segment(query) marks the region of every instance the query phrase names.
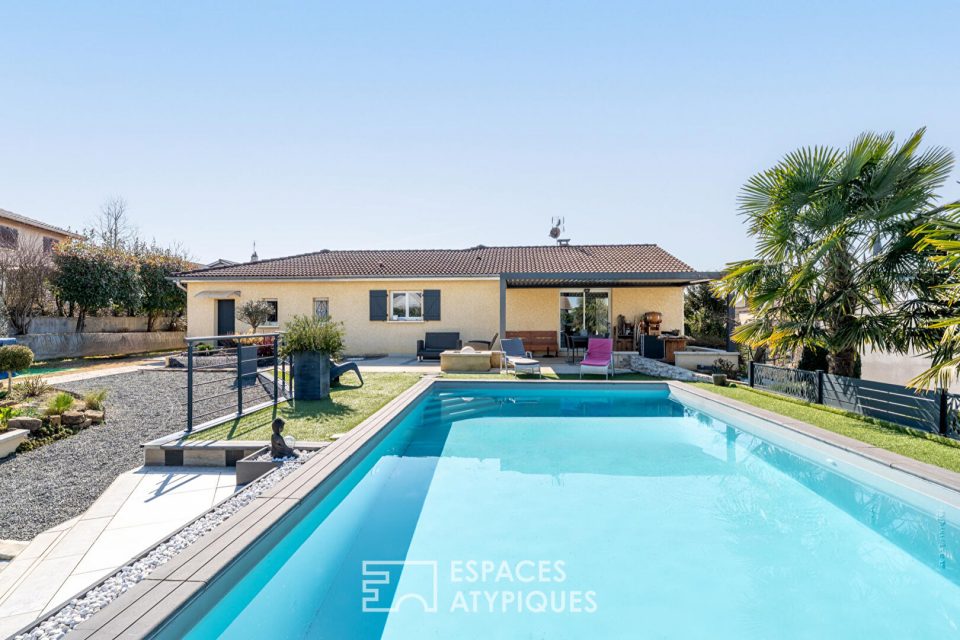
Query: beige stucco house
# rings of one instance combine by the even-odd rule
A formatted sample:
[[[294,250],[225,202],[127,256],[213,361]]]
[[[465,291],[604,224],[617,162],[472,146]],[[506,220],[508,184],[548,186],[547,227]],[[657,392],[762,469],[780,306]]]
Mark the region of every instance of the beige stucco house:
[[[77,239],[82,237],[80,234],[48,224],[44,222],[2,209],[0,209],[0,251],[14,251],[29,247],[38,247],[51,254],[56,243],[71,239]]]
[[[279,329],[295,315],[327,315],[346,324],[346,352],[355,355],[416,353],[416,342],[428,331],[459,331],[462,340],[487,339],[510,332],[553,332],[559,345],[562,333],[601,335],[613,332],[619,315],[629,320],[651,310],[663,314],[661,329],[683,331],[684,286],[717,275],[699,272],[654,244],[622,245],[563,245],[512,247],[476,247],[459,250],[410,250],[324,251],[281,258],[201,269],[179,274],[178,280],[188,293],[188,336],[195,337],[245,333],[250,329],[235,319],[235,311],[243,301],[261,298],[276,307],[271,323],[259,331]]]

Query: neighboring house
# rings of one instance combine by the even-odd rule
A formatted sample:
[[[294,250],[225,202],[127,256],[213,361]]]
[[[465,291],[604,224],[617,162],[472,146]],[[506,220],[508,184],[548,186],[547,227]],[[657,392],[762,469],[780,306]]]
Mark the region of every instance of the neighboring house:
[[[52,253],[54,247],[57,243],[65,240],[83,238],[80,234],[34,219],[2,209],[0,209],[0,250],[7,251],[14,251],[18,249],[33,246],[42,247],[45,252]]]
[[[234,266],[238,264],[237,262],[222,258],[218,258],[218,259],[210,263],[202,266],[205,268],[214,268],[228,266]]]
[[[426,331],[456,331],[464,341],[489,338],[507,331],[549,331],[559,333],[565,328],[593,334],[607,333],[620,314],[629,320],[650,310],[663,313],[661,329],[683,331],[684,286],[718,275],[699,272],[654,244],[569,246],[479,247],[460,250],[393,250],[325,251],[191,271],[177,275],[188,292],[188,336],[224,335],[250,330],[234,319],[237,306],[248,299],[263,299],[274,305],[274,315],[263,331],[281,327],[295,315],[329,315],[346,325],[346,350],[352,354],[412,354]]]

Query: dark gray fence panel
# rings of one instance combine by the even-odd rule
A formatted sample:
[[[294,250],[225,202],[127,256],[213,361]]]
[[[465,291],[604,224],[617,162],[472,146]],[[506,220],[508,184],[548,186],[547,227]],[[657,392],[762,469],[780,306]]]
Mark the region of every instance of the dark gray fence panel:
[[[751,362],[749,381],[750,386],[845,410],[912,428],[950,436],[956,438],[960,437],[960,395],[947,393],[943,390],[931,391],[918,391],[904,386],[827,374],[823,372],[793,369]]]
[[[960,394],[947,394],[947,421],[946,419],[947,434],[953,437],[960,436]]]
[[[939,411],[937,394],[923,391],[917,392],[902,386],[879,382],[855,379],[832,375],[823,374],[823,400],[824,404],[914,428],[931,431],[938,431]]]

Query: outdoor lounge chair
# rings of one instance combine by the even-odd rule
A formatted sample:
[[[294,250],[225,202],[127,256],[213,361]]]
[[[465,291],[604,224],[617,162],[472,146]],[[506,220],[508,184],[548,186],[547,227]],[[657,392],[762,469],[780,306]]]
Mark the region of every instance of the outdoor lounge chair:
[[[359,380],[362,387],[364,383],[358,366],[356,362],[347,362],[338,364],[331,362],[330,371],[331,386],[336,386],[340,384],[340,377],[344,374],[350,371],[354,372]]]
[[[468,344],[472,344],[483,345],[485,351],[491,350],[497,341],[500,333],[495,333],[491,340],[467,340]]]
[[[417,341],[417,359],[422,360],[426,359],[439,360],[441,352],[449,350],[459,350],[462,346],[459,333],[455,332],[426,332],[425,339]]]
[[[532,353],[525,351],[522,339],[516,338],[505,338],[500,341],[502,354],[501,363],[504,369],[508,371],[512,368],[517,375],[523,370],[528,370],[532,373],[535,373],[542,378],[540,362],[532,358]]]
[[[613,340],[610,338],[589,338],[586,354],[580,364],[580,376],[581,380],[584,373],[593,374],[603,374],[606,378],[613,374]]]

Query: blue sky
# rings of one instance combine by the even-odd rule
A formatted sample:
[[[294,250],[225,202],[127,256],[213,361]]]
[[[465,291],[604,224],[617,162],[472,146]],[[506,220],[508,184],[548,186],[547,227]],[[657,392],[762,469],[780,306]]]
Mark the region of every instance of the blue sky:
[[[255,239],[261,258],[328,248],[403,248],[546,243],[550,216],[566,216],[567,235],[576,243],[656,242],[701,270],[750,255],[752,246],[736,213],[736,195],[746,179],[801,144],[843,144],[864,129],[906,133],[927,125],[927,142],[960,151],[960,56],[955,35],[960,9],[958,2],[833,2],[542,3],[444,2],[252,3],[2,2],[0,10],[0,207],[76,229],[92,220],[104,199],[123,195],[143,236],[184,244],[197,260],[246,259]],[[943,195],[960,198],[957,171]]]

